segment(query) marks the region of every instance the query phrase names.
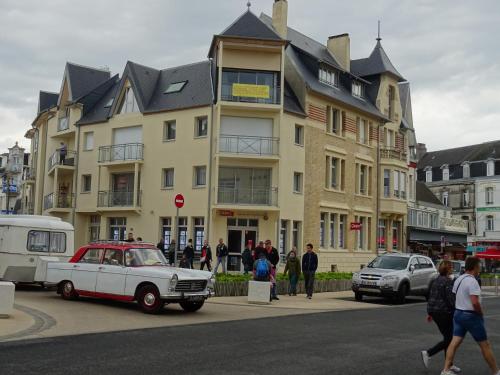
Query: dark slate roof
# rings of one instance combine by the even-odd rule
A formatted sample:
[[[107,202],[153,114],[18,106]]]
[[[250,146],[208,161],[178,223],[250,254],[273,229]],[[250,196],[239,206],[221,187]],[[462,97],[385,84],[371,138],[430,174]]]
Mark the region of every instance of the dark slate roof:
[[[297,98],[295,94],[288,83],[288,82],[285,81],[284,98],[284,110],[287,112],[292,113],[298,115],[302,117],[307,117],[307,115],[303,109]]]
[[[75,101],[82,97],[109,79],[111,75],[109,71],[107,71],[79,65],[67,62],[66,67],[66,77],[68,81],[70,89],[70,101]]]
[[[340,70],[344,70],[334,57],[329,51],[326,46],[309,37],[308,37],[292,28],[288,27],[287,34],[287,39],[298,49],[314,57],[320,61],[328,64]],[[263,13],[260,15],[260,19],[267,25],[272,28],[272,17],[271,17]]]
[[[132,62],[127,62],[126,70],[129,69],[128,74],[124,73],[123,77],[129,78],[134,86],[134,93],[138,102],[139,106],[144,113],[150,101],[155,89],[161,71],[159,70]]]
[[[383,48],[379,40],[377,40],[376,46],[368,58],[359,59],[355,60],[351,60],[351,71],[355,74],[364,77],[385,73],[389,73],[393,75],[401,82],[406,81],[394,66]]]
[[[84,113],[81,119],[76,123],[79,125],[83,125],[107,121],[110,116],[111,111],[111,107],[105,107],[108,102],[113,99],[117,96],[118,89],[121,81],[118,78],[92,107],[88,108],[84,108]]]
[[[260,19],[255,14],[248,10],[219,35],[222,36],[232,36],[245,38],[274,40],[281,41],[282,39],[275,31]]]
[[[292,47],[288,47],[286,50],[287,57],[300,75],[304,80],[308,88],[317,93],[324,95],[348,105],[352,106],[376,117],[386,120],[388,119],[378,110],[374,104],[367,100],[354,97],[351,93],[350,88],[346,88],[341,84],[337,87],[332,87],[328,85],[321,83],[316,75],[313,74],[310,69],[307,68],[301,57],[299,52]]]
[[[97,87],[82,98],[77,101],[83,105],[83,113],[82,117],[85,116],[92,111],[97,104],[106,94],[112,88],[119,82],[119,75],[117,74]]]
[[[442,203],[427,186],[424,182],[418,181],[416,183],[416,200],[420,202],[424,202],[442,206]]]
[[[59,94],[57,93],[42,91],[41,90],[39,94],[38,113],[39,113],[43,112],[48,109],[57,106],[57,105]]]
[[[414,128],[413,124],[412,109],[410,87],[410,82],[403,82],[398,84],[399,88],[400,101],[402,109],[402,119],[401,126],[408,131],[409,146],[417,146],[416,137]]]
[[[418,163],[418,168],[422,169],[429,166],[432,167],[440,167],[446,164],[449,165],[459,165],[465,162],[482,162],[488,160],[489,158],[500,159],[500,140],[489,142],[461,147],[430,152],[428,152],[422,156]]]

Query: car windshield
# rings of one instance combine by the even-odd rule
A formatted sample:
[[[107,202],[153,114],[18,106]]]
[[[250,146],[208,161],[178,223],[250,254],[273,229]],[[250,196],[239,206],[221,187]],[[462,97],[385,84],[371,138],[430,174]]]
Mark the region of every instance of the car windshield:
[[[390,256],[381,256],[374,259],[368,266],[370,268],[390,269],[393,270],[401,270],[406,269],[408,264],[409,258],[404,257]]]
[[[139,249],[133,249],[127,250],[125,254],[125,258],[126,266],[130,267],[153,266],[160,265],[164,266],[168,265],[167,261],[161,251],[157,249],[149,248],[141,248]]]

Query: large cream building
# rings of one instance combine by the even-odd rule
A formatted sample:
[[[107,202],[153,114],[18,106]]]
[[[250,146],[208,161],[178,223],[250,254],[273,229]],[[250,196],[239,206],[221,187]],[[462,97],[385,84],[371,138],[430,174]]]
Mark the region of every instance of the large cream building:
[[[240,271],[239,255],[247,242],[270,238],[284,255],[295,245],[300,251],[310,241],[320,254],[320,270],[352,271],[371,260],[377,251],[404,250],[408,192],[413,184],[408,140],[412,132],[403,119],[410,88],[404,87],[406,95],[400,98],[400,89],[406,82],[390,61],[379,40],[368,59],[351,60],[349,35],[343,34],[329,38],[324,45],[287,26],[287,0],[274,1],[273,17],[262,14],[259,18],[248,10],[225,30],[213,37],[207,61],[161,70],[128,61],[122,75],[111,76],[109,72],[67,62],[59,93],[40,92],[38,113],[27,136],[32,139],[32,169],[37,172],[32,197],[36,214],[55,215],[75,225],[77,246],[98,239],[124,239],[129,231],[147,241],[156,241],[163,236],[168,244],[176,235],[181,249],[191,237],[199,250],[203,240],[208,238],[214,246],[219,237],[227,241],[230,251],[229,270]],[[179,192],[185,196],[185,203],[176,222],[174,198]]]

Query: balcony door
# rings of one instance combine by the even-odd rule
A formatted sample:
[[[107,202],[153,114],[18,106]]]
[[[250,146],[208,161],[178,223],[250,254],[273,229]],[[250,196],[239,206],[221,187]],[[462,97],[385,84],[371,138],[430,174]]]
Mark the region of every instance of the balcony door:
[[[134,127],[118,128],[113,130],[113,144],[111,150],[110,161],[136,160],[143,158],[139,153],[142,149],[136,146],[142,143],[142,126],[132,126]]]
[[[112,175],[112,180],[111,203],[112,206],[131,206],[133,203],[134,181],[134,173],[117,173]]]
[[[269,205],[271,201],[271,169],[257,168],[241,168],[221,167],[219,174],[219,203],[230,204],[230,203],[239,204],[264,205]]]
[[[269,118],[253,118],[243,117],[223,116],[221,119],[220,152],[265,155],[271,155],[277,153],[275,142],[273,138],[273,120]]]

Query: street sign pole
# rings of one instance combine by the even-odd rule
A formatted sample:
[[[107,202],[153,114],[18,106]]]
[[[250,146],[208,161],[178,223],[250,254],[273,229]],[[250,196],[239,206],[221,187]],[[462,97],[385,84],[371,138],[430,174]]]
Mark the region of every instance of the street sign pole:
[[[177,264],[178,248],[179,244],[177,243],[178,239],[178,235],[179,231],[178,226],[179,212],[179,208],[178,206],[176,210],[175,225],[175,235],[174,239],[175,239],[174,266]]]

